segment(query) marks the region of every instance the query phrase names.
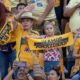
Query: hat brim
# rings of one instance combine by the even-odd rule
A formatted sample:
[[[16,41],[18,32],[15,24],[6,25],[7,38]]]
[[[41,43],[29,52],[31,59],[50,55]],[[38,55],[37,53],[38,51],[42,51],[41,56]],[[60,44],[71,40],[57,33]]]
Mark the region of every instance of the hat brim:
[[[37,20],[33,17],[26,16],[22,16],[21,15],[20,20],[23,19],[31,19],[35,22],[37,22]]]

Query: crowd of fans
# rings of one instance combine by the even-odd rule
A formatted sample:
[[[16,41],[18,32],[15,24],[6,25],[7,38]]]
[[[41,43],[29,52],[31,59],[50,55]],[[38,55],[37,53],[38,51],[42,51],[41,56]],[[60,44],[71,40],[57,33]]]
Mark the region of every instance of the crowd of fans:
[[[79,23],[80,17],[80,0],[18,0],[10,0],[11,6],[11,11],[4,5],[3,0],[0,0],[0,80],[80,80],[80,37],[80,21]],[[73,45],[65,47],[66,48],[57,48],[41,50],[31,51],[29,48],[27,40],[29,38],[44,39],[42,38],[54,37],[62,34],[69,33],[67,32],[72,32],[74,41]],[[61,59],[63,61],[60,63]],[[62,68],[61,66],[60,64],[62,64]]]

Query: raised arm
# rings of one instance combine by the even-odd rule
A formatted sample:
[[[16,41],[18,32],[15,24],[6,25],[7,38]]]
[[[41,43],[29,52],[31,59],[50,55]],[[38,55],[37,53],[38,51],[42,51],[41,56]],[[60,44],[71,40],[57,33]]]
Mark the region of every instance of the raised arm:
[[[10,80],[10,78],[13,74],[14,72],[13,68],[4,79],[5,80]]]
[[[48,5],[47,5],[45,10],[41,17],[38,19],[38,23],[36,24],[40,25],[48,15],[50,13],[54,6],[55,0],[48,0]]]
[[[73,15],[73,14],[77,8],[80,8],[80,3],[78,4],[72,8],[65,7],[64,10],[64,15],[65,17],[69,17]]]
[[[25,7],[21,12],[16,15],[15,20],[19,20],[20,16],[24,13],[27,12],[31,12],[34,8],[34,6],[33,5],[29,5]]]
[[[11,77],[15,71],[17,67],[17,63],[18,62],[14,61],[13,66],[13,68],[3,80],[10,80]]]
[[[14,31],[15,30],[17,26],[17,22],[23,13],[27,12],[31,12],[33,10],[34,6],[33,5],[29,5],[23,9],[20,13],[18,13],[12,21],[14,27]]]

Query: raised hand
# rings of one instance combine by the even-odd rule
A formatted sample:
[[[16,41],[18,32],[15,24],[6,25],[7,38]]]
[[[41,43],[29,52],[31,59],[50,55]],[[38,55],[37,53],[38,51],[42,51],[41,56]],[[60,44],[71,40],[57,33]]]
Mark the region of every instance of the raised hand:
[[[24,10],[26,12],[31,12],[34,8],[34,6],[33,5],[29,5],[25,7]]]
[[[18,61],[14,61],[13,66],[13,70],[16,70],[18,66]]]

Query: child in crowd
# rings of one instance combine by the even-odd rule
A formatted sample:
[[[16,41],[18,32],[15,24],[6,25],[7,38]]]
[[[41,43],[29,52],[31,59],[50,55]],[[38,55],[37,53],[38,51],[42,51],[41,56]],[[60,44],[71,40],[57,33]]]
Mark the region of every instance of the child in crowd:
[[[45,60],[44,64],[45,72],[49,72],[51,69],[51,67],[49,66],[54,65],[56,68],[59,64],[59,57],[60,53],[58,48],[55,48],[51,49],[47,49],[43,51],[44,55],[44,62]],[[51,37],[55,37],[54,32],[55,34],[55,28],[54,27],[56,26],[51,23],[46,23],[44,26],[44,31],[46,35],[43,36],[43,38]]]
[[[52,48],[54,49],[49,49],[43,50],[44,56],[44,68],[46,73],[50,71],[51,69],[51,65],[54,65],[56,68],[59,64],[59,59],[60,53],[58,48]],[[55,37],[54,33],[55,31],[55,27],[54,29],[55,25],[51,23],[46,23],[44,26],[44,31],[46,35],[36,36],[31,36],[33,37],[29,36],[25,36],[25,38],[42,38]]]
[[[17,53],[16,60],[25,61],[29,64],[30,64],[30,74],[33,74],[33,60],[31,52],[29,49],[27,42],[27,40],[23,38],[27,35],[32,36],[38,35],[40,34],[36,31],[32,30],[32,27],[33,25],[36,21],[32,15],[33,14],[29,11],[33,11],[31,10],[35,7],[33,6],[26,6],[28,7],[24,7],[26,8],[24,9],[16,16],[16,20],[19,20],[22,25],[22,27],[17,27],[17,34],[16,45],[16,49]],[[34,54],[37,61],[39,64],[39,59],[37,54]]]

